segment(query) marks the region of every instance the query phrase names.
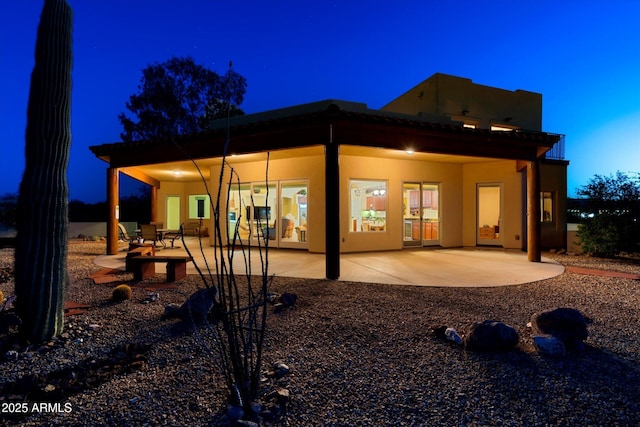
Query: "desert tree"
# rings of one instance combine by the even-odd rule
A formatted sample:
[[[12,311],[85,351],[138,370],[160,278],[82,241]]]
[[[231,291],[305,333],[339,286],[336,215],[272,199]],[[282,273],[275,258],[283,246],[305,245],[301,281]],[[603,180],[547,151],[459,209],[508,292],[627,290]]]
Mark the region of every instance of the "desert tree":
[[[142,70],[142,76],[137,93],[133,94],[126,103],[126,107],[135,118],[130,118],[123,111],[118,117],[124,130],[120,135],[123,141],[147,140],[196,133],[207,129],[211,120],[226,117],[227,113],[234,115],[244,114],[239,107],[243,100],[246,89],[246,79],[231,69],[223,76],[197,63],[190,57],[173,57],[162,63],[155,63]]]
[[[616,256],[621,252],[633,252],[639,250],[640,238],[640,173],[623,173],[619,171],[610,176],[595,175],[588,183],[577,190],[577,194],[587,202],[579,226],[578,237],[584,251],[592,255],[608,257]]]
[[[26,164],[19,190],[15,266],[16,311],[22,320],[21,335],[30,342],[40,342],[59,334],[63,328],[64,294],[68,278],[67,269],[68,194],[67,171],[71,140],[70,122],[71,118],[72,24],[72,11],[65,0],[45,0],[38,27],[35,51],[35,65],[32,73],[28,105],[25,144]]]

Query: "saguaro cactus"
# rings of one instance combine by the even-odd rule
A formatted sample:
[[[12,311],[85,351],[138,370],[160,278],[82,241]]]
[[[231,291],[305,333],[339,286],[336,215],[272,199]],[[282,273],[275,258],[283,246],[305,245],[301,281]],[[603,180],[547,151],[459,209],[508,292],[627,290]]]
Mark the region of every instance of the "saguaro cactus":
[[[18,235],[15,256],[15,273],[16,309],[22,320],[21,335],[32,342],[40,342],[59,334],[63,327],[64,294],[67,278],[68,185],[66,177],[71,138],[70,126],[71,106],[72,30],[72,10],[65,0],[45,0],[38,29],[35,53],[35,64],[32,74],[27,116],[26,141],[26,165],[20,187],[18,205]]]

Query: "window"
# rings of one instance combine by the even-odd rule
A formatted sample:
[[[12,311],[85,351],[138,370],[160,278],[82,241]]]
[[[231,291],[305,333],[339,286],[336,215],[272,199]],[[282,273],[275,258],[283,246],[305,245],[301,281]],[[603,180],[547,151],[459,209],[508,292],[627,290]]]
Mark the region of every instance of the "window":
[[[350,231],[355,232],[377,232],[386,231],[386,223],[387,181],[350,180],[350,206],[351,218]]]
[[[541,222],[545,223],[549,223],[553,222],[553,192],[541,192],[540,198],[541,204]]]
[[[502,125],[491,125],[490,131],[512,131],[516,129],[515,127],[509,127]]]
[[[210,199],[209,195],[188,195],[188,219],[210,219]]]

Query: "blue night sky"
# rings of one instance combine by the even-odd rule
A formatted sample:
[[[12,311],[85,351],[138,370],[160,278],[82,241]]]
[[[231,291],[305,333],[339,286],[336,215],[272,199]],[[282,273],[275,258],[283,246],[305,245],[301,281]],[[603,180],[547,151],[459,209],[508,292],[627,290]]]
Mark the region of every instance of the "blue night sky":
[[[588,182],[593,175],[640,171],[640,84],[640,57],[638,53],[640,2],[629,0],[595,1],[586,0],[458,1],[342,1],[90,0],[68,0],[74,11],[74,54],[72,120],[72,147],[68,174],[71,198],[91,202],[105,200],[105,163],[96,159],[87,147],[118,140],[121,127],[117,117],[131,94],[136,92],[143,67],[176,56],[189,56],[222,75],[231,59],[235,70],[249,80],[243,110],[250,113],[332,98],[366,103],[375,110],[437,72],[469,78],[476,83],[512,90],[521,89],[543,93],[543,131],[566,134],[566,157],[569,161],[569,194]],[[33,53],[42,0],[0,0],[0,117],[1,123],[0,194],[17,191],[24,166],[24,138],[30,75],[34,64]]]

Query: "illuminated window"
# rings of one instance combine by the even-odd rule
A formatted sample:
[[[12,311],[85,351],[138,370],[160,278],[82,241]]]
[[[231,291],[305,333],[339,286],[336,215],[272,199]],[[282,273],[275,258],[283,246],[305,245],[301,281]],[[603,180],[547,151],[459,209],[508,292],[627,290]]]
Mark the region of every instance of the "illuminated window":
[[[386,231],[387,181],[350,180],[350,209],[351,215],[350,232],[379,232]]]
[[[516,128],[511,128],[504,126],[491,125],[491,131],[512,131]]]
[[[553,192],[540,192],[541,212],[541,222],[548,223],[553,222]]]
[[[205,194],[201,195],[188,195],[188,219],[210,219],[210,197]]]
[[[474,124],[470,124],[464,123],[463,126],[464,128],[468,128],[475,129],[476,127],[476,125]]]

